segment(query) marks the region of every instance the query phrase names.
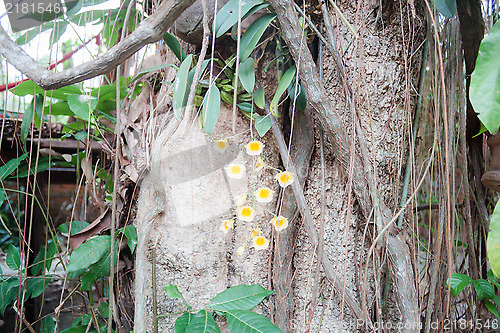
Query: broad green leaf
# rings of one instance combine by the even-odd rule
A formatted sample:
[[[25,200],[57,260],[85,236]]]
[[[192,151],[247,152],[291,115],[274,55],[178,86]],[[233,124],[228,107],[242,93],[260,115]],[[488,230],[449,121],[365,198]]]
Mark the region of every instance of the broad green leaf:
[[[261,109],[265,109],[265,93],[263,88],[261,87],[259,87],[254,93],[254,103]]]
[[[20,258],[19,249],[14,246],[15,245],[9,244],[7,252],[6,261],[6,265],[13,270],[19,270],[21,266],[21,262]]]
[[[279,82],[276,92],[270,104],[270,110],[272,114],[276,117],[279,117],[277,110],[279,101],[282,95],[287,89],[290,84],[294,78],[295,77],[296,69],[295,65],[291,67],[283,74],[283,76]]]
[[[5,310],[8,305],[11,304],[14,299],[17,299],[18,290],[19,282],[19,278],[7,278],[9,279],[0,280],[0,314],[3,316]]]
[[[36,85],[33,81],[28,80],[21,83],[17,86],[9,90],[9,91],[17,96],[35,95],[38,94],[44,95],[46,91],[46,96],[52,98],[62,99],[66,100],[69,95],[74,94],[81,94],[82,92],[77,87],[73,86],[68,86],[64,87],[54,90],[45,91],[40,87]]]
[[[67,98],[68,104],[71,110],[77,117],[86,121],[89,121],[92,110],[93,112],[97,106],[98,102],[97,98],[87,95],[80,95],[69,95]]]
[[[195,66],[193,69],[191,69],[188,75],[187,80],[188,84],[188,88],[190,88],[192,84],[196,68]],[[210,59],[207,59],[203,61],[202,66],[200,70],[200,75],[199,79],[203,74],[203,73],[205,70],[210,61]]]
[[[24,145],[26,144],[26,141],[31,129],[33,120],[39,129],[41,124],[40,119],[40,115],[42,114],[43,102],[44,99],[42,95],[38,94],[33,98],[33,100],[24,112],[21,127],[21,140]]]
[[[248,93],[252,93],[254,88],[255,82],[255,78],[254,59],[250,57],[249,58],[244,61],[244,62],[240,64],[239,71],[239,78],[241,83],[243,87]]]
[[[182,112],[186,106],[189,89],[187,81],[188,72],[192,63],[192,55],[190,54],[182,63],[178,71],[174,82],[173,103],[173,108],[175,117],[180,120]]]
[[[255,121],[255,127],[260,137],[262,137],[268,132],[272,125],[271,120],[269,116],[263,116],[257,115]]]
[[[242,37],[240,43],[241,52],[240,57],[240,63],[246,60],[254,50],[264,32],[272,21],[276,16],[275,14],[265,14],[253,22]]]
[[[39,333],[54,333],[55,331],[55,320],[49,315],[42,319],[41,323],[40,324]]]
[[[49,105],[45,106],[44,113],[44,114],[48,115],[59,116],[59,115],[70,116],[74,115],[74,114],[69,107],[67,101],[61,101],[63,102],[51,103]]]
[[[45,269],[49,269],[57,249],[55,243],[51,240],[49,240],[46,245],[42,245],[37,255],[31,268],[31,272],[33,276],[36,276],[41,270],[44,274]]]
[[[71,327],[62,331],[58,332],[61,333],[86,333],[87,329],[87,325],[80,325],[72,327]]]
[[[498,310],[495,304],[494,304],[488,300],[485,300],[485,305],[491,313],[492,312],[499,320],[500,318],[500,314],[499,316]]]
[[[436,8],[441,14],[447,18],[450,18],[454,16],[457,10],[457,5],[456,0],[433,0],[434,4]]]
[[[492,271],[497,278],[500,278],[500,206],[497,202],[493,214],[491,215],[490,228],[487,239],[487,252],[488,258]]]
[[[79,272],[88,268],[93,264],[99,261],[103,257],[110,251],[110,236],[106,235],[102,235],[100,236],[94,237],[82,244],[71,253],[70,259],[66,268],[66,273],[74,273]]]
[[[10,160],[4,165],[0,167],[0,180],[3,180],[10,176],[14,171],[16,171],[19,166],[24,160],[28,155],[29,154],[28,152],[23,154],[17,158],[14,158]]]
[[[253,285],[238,285],[230,288],[216,295],[209,303],[208,307],[214,310],[225,312],[235,310],[249,310],[261,303],[263,299],[274,293],[257,284]]]
[[[181,299],[183,298],[182,294],[179,290],[177,286],[172,284],[170,284],[166,286],[165,285],[164,290],[168,296],[177,299]]]
[[[134,225],[129,225],[125,227],[120,229],[120,230],[125,236],[127,240],[127,243],[132,253],[133,253],[137,244],[137,233],[136,229]]]
[[[163,39],[167,45],[172,51],[179,61],[183,62],[184,59],[186,59],[186,55],[181,46],[177,38],[168,32],[167,32],[163,35]]]
[[[249,114],[255,112],[255,108],[252,107],[252,104],[251,104],[247,102],[243,102],[236,105],[244,112]]]
[[[92,24],[93,22],[97,23],[99,23],[95,21],[99,21],[102,20],[109,11],[110,10],[101,10],[95,9],[93,10],[85,11],[72,16],[70,19],[70,21],[80,26],[84,26],[87,24]]]
[[[448,286],[450,287],[450,291],[452,296],[455,297],[467,286],[473,282],[473,280],[468,276],[463,274],[457,273],[453,273],[450,279],[448,279]]]
[[[106,302],[104,302],[99,305],[98,310],[102,317],[106,319],[109,317],[109,304]]]
[[[216,16],[214,20],[214,30],[216,34],[216,38],[218,38],[224,34],[233,26],[238,22],[239,2],[240,0],[230,0],[220,9]],[[261,6],[264,2],[263,0],[241,0],[241,14],[243,20],[245,16],[250,10],[256,6]]]
[[[93,283],[99,279],[106,276],[110,275],[111,251],[107,251],[104,255],[99,261],[94,264],[90,265],[88,271],[82,276],[81,283],[81,290],[91,290]],[[118,260],[118,255],[119,245],[116,241],[115,246],[114,265],[115,267]]]
[[[233,333],[280,333],[281,331],[278,327],[273,324],[265,317],[259,314],[250,311],[244,310],[235,310],[226,313],[227,322],[229,330]]]
[[[209,312],[205,310],[201,310],[193,316],[190,323],[186,328],[185,333],[220,333],[220,330],[212,316]]]
[[[85,131],[80,131],[76,133],[75,132],[74,137],[75,139],[81,141],[86,141],[87,139],[88,133]]]
[[[48,22],[41,25],[42,26],[37,26],[29,30],[25,33],[16,39],[15,43],[19,45],[23,45],[29,42],[34,38],[40,33],[44,31],[46,31],[52,28],[53,27],[53,23],[52,22]]]
[[[71,232],[71,236],[72,236],[78,233],[87,227],[87,226],[91,224],[85,221],[72,221],[70,222]],[[64,234],[68,234],[69,233],[68,224],[64,223],[57,227],[57,230]]]
[[[496,277],[491,269],[489,271],[488,269],[487,276],[488,280],[492,283],[496,283],[500,282],[500,280]]]
[[[49,284],[52,278],[53,277],[47,276],[40,276],[42,277],[37,277],[28,279],[27,282],[26,290],[27,297],[34,298],[35,298],[41,295],[45,289]]]
[[[206,133],[210,135],[213,131],[217,122],[220,109],[220,103],[221,103],[219,90],[215,84],[209,88],[207,93],[203,102],[202,115],[203,126]]]
[[[475,69],[471,76],[470,95],[470,100],[481,121],[488,130],[493,134],[497,133],[500,125],[500,61],[497,60],[500,59],[500,24],[496,23],[481,43]],[[498,277],[498,272],[493,271]]]
[[[193,317],[194,316],[190,313],[184,313],[184,314],[178,317],[175,322],[174,329],[174,333],[185,333],[186,329],[190,323]]]
[[[481,300],[485,298],[490,299],[492,299],[495,295],[494,289],[492,285],[487,281],[483,279],[478,279],[473,281],[473,284],[477,294],[479,300]]]
[[[22,162],[19,166],[16,177],[22,178],[28,176],[28,174],[32,175],[35,174],[35,170],[38,173],[45,171],[49,169],[51,165],[55,166],[60,162],[56,162],[55,157],[50,158],[47,156],[39,158],[38,162],[33,158],[31,166],[32,167],[28,168],[28,163]]]
[[[54,44],[58,42],[61,36],[63,35],[67,28],[68,24],[66,21],[53,21],[53,26],[50,37],[49,38],[49,43],[50,47]]]

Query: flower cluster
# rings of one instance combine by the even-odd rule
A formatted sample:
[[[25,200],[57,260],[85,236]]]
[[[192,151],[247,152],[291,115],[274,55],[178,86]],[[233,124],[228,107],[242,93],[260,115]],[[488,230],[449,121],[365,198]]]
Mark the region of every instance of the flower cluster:
[[[247,242],[251,240],[251,245],[257,250],[266,249],[269,245],[269,240],[263,235],[256,218],[256,211],[253,206],[254,203],[264,204],[272,202],[276,192],[265,186],[258,188],[251,193],[240,194],[233,199],[236,207],[236,219],[245,222],[252,222],[252,227]],[[261,141],[254,140],[244,146],[248,155],[253,157],[253,172],[258,173],[266,169],[273,170],[279,172],[273,177],[283,189],[294,183],[294,174],[288,171],[282,171],[267,165],[260,156],[264,149],[264,145]],[[241,179],[247,173],[247,169],[243,163],[233,163],[226,166],[225,170],[228,177],[234,179]],[[280,215],[276,216],[275,215],[268,221],[278,232],[288,227],[288,219]],[[234,227],[235,219],[221,221],[220,230],[227,234]],[[227,139],[214,141],[214,149],[219,152],[223,153],[227,147]],[[247,245],[246,243],[237,248],[237,255],[243,255]]]

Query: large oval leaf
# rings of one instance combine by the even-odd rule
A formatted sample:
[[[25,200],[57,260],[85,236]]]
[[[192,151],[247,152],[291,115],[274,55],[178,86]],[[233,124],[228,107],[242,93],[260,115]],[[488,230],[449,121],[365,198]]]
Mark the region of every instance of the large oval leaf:
[[[470,89],[470,100],[481,121],[489,131],[493,134],[498,131],[500,124],[500,31],[500,24],[496,23],[481,43],[475,69],[472,75]]]
[[[280,81],[276,90],[276,92],[270,104],[270,110],[272,114],[276,117],[280,117],[279,116],[277,111],[278,103],[282,95],[287,89],[294,78],[295,76],[296,71],[296,67],[295,65],[291,67],[283,74],[283,75]]]
[[[265,317],[259,314],[250,311],[244,310],[234,310],[227,313],[226,317],[229,330],[233,333],[280,333],[281,331],[278,327],[273,324]]]
[[[197,313],[194,316],[191,320],[185,331],[187,333],[220,333],[220,330],[212,316],[207,310],[202,310]]]
[[[77,117],[86,121],[89,121],[91,112],[94,111],[98,103],[98,99],[92,96],[86,95],[75,94],[67,96],[68,105],[71,110]]]
[[[249,58],[244,61],[244,62],[240,64],[239,71],[239,75],[240,81],[243,87],[248,93],[252,93],[254,88],[255,82],[255,78],[254,59],[250,57]]]
[[[211,134],[213,131],[217,122],[218,117],[220,110],[220,102],[221,104],[220,96],[220,92],[216,85],[212,85],[209,89],[207,93],[203,102],[202,116],[204,129],[207,134]]]
[[[225,312],[235,310],[250,310],[259,304],[265,298],[274,292],[268,290],[257,284],[252,285],[238,285],[230,288],[216,295],[209,303],[208,307],[214,310]]]
[[[261,37],[268,26],[276,16],[275,14],[267,14],[260,17],[252,23],[245,33],[242,37],[240,43],[241,52],[240,55],[240,62],[244,61],[248,58],[255,48]]]
[[[21,264],[20,256],[19,251],[14,245],[10,244],[9,244],[6,258],[6,262],[7,266],[13,270],[17,270],[20,268]]]
[[[238,22],[238,16],[239,4],[240,0],[230,0],[223,6],[217,14],[214,23],[214,30],[216,34],[216,38],[218,38],[228,31],[230,28]],[[242,20],[245,15],[254,7],[262,4],[265,2],[262,0],[241,0],[241,12]]]
[[[187,78],[190,67],[192,63],[192,55],[189,55],[182,63],[178,71],[174,82],[173,103],[173,108],[175,117],[180,120],[182,111],[185,108],[187,101],[189,86],[188,88]]]
[[[478,279],[473,281],[474,288],[475,288],[478,299],[480,301],[485,298],[490,299],[492,299],[495,295],[494,286],[493,288],[492,284],[487,281],[483,279]]]
[[[487,239],[487,251],[488,259],[490,263],[492,271],[497,278],[500,278],[500,205],[497,203],[491,218],[490,226],[490,230]]]
[[[81,280],[81,290],[91,290],[92,284],[97,280],[110,274],[111,255],[111,251],[107,251],[100,260],[90,266],[88,271],[83,276]],[[115,267],[118,259],[119,242],[115,243],[114,267]]]
[[[110,236],[106,235],[102,235],[90,239],[82,244],[71,253],[70,259],[66,268],[67,273],[73,273],[80,272],[85,270],[91,265],[99,261],[103,257],[110,251]]]
[[[455,297],[467,286],[473,282],[473,280],[468,276],[463,274],[457,273],[453,273],[448,281],[448,284],[450,288],[451,296]]]
[[[186,60],[186,55],[181,46],[180,45],[178,39],[168,32],[167,32],[163,35],[163,39],[167,45],[178,59],[178,60],[182,62],[185,58]]]
[[[190,323],[193,317],[194,316],[190,313],[184,313],[184,314],[178,317],[175,322],[174,327],[174,332],[177,333],[185,333],[186,329]]]

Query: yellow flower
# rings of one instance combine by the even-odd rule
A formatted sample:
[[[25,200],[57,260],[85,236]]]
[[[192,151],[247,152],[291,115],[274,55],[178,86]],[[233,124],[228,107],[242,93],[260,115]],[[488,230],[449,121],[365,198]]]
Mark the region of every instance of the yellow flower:
[[[253,247],[257,250],[265,249],[268,248],[269,244],[269,240],[262,236],[258,236],[253,238],[252,242]]]
[[[253,229],[251,233],[251,237],[253,238],[257,237],[260,233],[261,232],[260,228],[255,228],[257,229]]]
[[[257,201],[263,203],[268,203],[272,201],[273,197],[274,191],[268,188],[260,188],[254,192],[254,194],[256,198]]]
[[[288,227],[288,219],[280,215],[276,217],[275,217],[269,221],[274,226],[276,231],[280,231]]]
[[[255,211],[252,207],[248,206],[242,206],[237,208],[237,218],[243,221],[252,222],[255,216]]]
[[[236,179],[241,179],[246,170],[245,166],[242,164],[229,164],[226,169],[228,177]]]
[[[266,167],[266,165],[263,161],[261,157],[258,157],[257,161],[255,165],[255,172],[259,172]]]
[[[229,229],[232,229],[235,222],[233,218],[232,220],[226,220],[222,221],[220,228],[224,233],[228,233]]]
[[[218,140],[214,142],[214,149],[219,152],[222,153],[226,150],[227,146],[227,139],[222,139],[224,140]]]
[[[233,199],[237,207],[241,206],[245,204],[247,198],[247,194],[244,194],[237,196]]]
[[[274,177],[276,179],[281,187],[285,188],[289,185],[293,183],[294,179],[294,174],[288,171],[284,171],[279,173]]]
[[[237,254],[240,256],[242,256],[245,250],[246,246],[247,245],[244,245],[240,246],[237,250]]]
[[[258,141],[252,141],[246,145],[245,146],[246,150],[248,155],[254,156],[259,155],[262,153],[264,146],[264,145],[262,142]]]

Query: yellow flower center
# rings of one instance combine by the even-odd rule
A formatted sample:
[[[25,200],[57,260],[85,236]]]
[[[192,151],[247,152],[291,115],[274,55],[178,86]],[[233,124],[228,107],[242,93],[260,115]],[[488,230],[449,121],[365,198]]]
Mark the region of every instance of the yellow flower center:
[[[284,223],[285,222],[284,219],[277,219],[276,224],[278,227],[281,227]]]
[[[280,181],[284,183],[287,183],[285,182],[289,181],[290,178],[288,174],[284,173],[283,172],[280,176]]]
[[[260,147],[260,146],[258,142],[251,142],[249,145],[250,150],[253,151],[258,151]]]
[[[248,207],[244,207],[246,208],[243,208],[241,212],[242,216],[248,217],[251,216],[251,209]]]
[[[265,238],[263,237],[258,237],[255,241],[256,245],[261,246],[265,244]]]
[[[269,193],[270,194],[268,189],[261,189],[260,192],[260,197],[265,198],[269,197]]]
[[[227,220],[225,223],[224,221],[224,225],[225,229],[229,229],[228,222]]]
[[[217,143],[217,147],[221,149],[224,149],[226,145],[224,141],[218,141]]]
[[[238,165],[233,165],[231,168],[231,173],[235,174],[239,174],[241,171],[241,167]]]
[[[256,237],[258,235],[259,231],[260,230],[253,230],[252,233],[252,237]]]

